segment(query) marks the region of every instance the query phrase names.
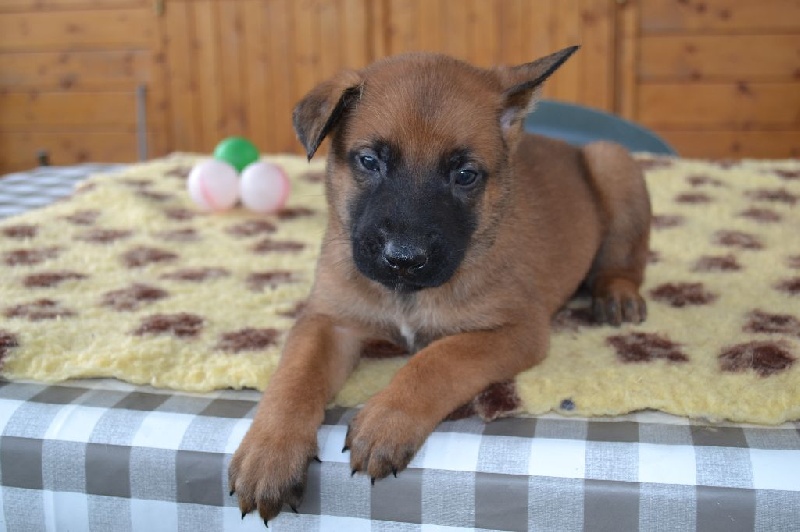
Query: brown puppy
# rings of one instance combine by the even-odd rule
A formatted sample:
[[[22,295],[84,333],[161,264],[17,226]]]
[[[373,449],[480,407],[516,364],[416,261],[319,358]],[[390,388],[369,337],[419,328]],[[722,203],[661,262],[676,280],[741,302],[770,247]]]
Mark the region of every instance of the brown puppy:
[[[541,361],[547,354],[550,318],[584,281],[592,292],[597,319],[614,324],[645,319],[645,304],[638,292],[645,267],[651,212],[641,171],[623,148],[606,142],[579,148],[522,132],[523,117],[533,108],[542,82],[576,50],[571,47],[523,66],[483,70],[441,55],[411,54],[383,60],[357,72],[347,71],[313,89],[294,109],[294,126],[310,158],[327,135],[332,136],[327,169],[328,225],[308,306],[288,336],[281,361],[263,397],[251,427],[231,463],[229,477],[243,515],[257,509],[264,520],[274,518],[286,503],[293,508],[302,500],[308,464],[317,454],[317,433],[326,407],[357,363],[363,342],[377,338],[405,344],[415,354],[384,390],[372,398],[352,421],[345,441],[353,470],[379,479],[404,469],[431,431],[449,413],[493,383],[508,379]]]

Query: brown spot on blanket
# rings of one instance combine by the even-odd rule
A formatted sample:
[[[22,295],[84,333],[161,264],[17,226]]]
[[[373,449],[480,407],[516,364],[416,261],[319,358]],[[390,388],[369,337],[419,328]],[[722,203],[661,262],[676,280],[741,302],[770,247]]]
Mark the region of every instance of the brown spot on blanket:
[[[94,243],[108,243],[119,240],[128,238],[133,235],[133,231],[122,229],[107,229],[97,228],[85,232],[76,236],[76,240]]]
[[[690,192],[685,193],[678,194],[673,200],[678,203],[693,204],[702,204],[709,203],[713,200],[709,195],[701,192],[694,193]]]
[[[775,287],[779,290],[793,296],[800,295],[800,277],[796,277],[787,279],[776,284]]]
[[[746,332],[761,333],[777,333],[790,335],[800,337],[800,320],[795,316],[788,314],[774,314],[765,312],[759,309],[757,309],[748,314],[748,320],[742,329]]]
[[[651,290],[650,294],[653,299],[660,302],[666,303],[675,308],[682,308],[686,306],[704,305],[713,302],[717,297],[716,295],[707,291],[702,283],[665,283]]]
[[[719,355],[719,363],[722,371],[737,373],[752,370],[762,377],[767,377],[788,369],[794,363],[795,359],[787,349],[785,344],[781,342],[752,341],[747,343],[739,344],[728,348]]]
[[[607,338],[607,343],[614,348],[619,358],[626,363],[638,363],[649,362],[660,359],[678,363],[688,362],[689,358],[680,349],[680,345],[659,334],[647,333],[631,333],[626,335],[614,335]]]
[[[720,230],[715,233],[713,239],[714,243],[720,245],[728,247],[732,247],[751,250],[758,250],[763,248],[763,244],[756,236],[746,232],[731,230]]]
[[[292,220],[301,217],[306,217],[311,216],[316,212],[310,208],[304,207],[288,207],[290,208],[285,208],[279,211],[277,215],[280,220]]]
[[[74,316],[76,315],[75,311],[61,306],[60,302],[50,299],[40,299],[29,303],[21,304],[8,308],[4,313],[7,318],[24,318],[30,321],[38,321],[55,319]]]
[[[745,192],[746,196],[754,200],[781,203],[785,203],[793,206],[798,200],[798,196],[783,188],[779,189],[758,189]]]
[[[126,288],[110,291],[104,294],[102,298],[101,304],[117,311],[134,311],[139,309],[145,304],[151,303],[165,298],[169,295],[167,291],[157,287],[144,284],[136,283]]]
[[[238,353],[244,351],[253,351],[262,350],[276,344],[279,334],[276,329],[268,328],[246,328],[239,330],[223,334],[215,347],[220,350],[231,353]]]
[[[177,221],[185,221],[193,219],[194,217],[198,215],[196,212],[189,209],[178,207],[174,207],[172,208],[168,208],[163,211],[166,217],[172,220]]]
[[[35,237],[38,232],[38,226],[29,224],[21,224],[5,227],[2,231],[3,235],[10,238],[20,239],[31,238]]]
[[[163,279],[198,282],[229,276],[231,271],[223,268],[187,268],[164,274],[160,277]]]
[[[273,233],[277,230],[275,224],[265,219],[253,219],[228,227],[225,231],[232,236],[243,237],[248,237],[257,235]]]
[[[278,241],[267,238],[260,241],[251,247],[252,251],[258,254],[277,252],[297,252],[302,250],[306,246],[302,242],[294,241]]]
[[[492,384],[486,388],[471,401],[458,408],[449,414],[446,419],[452,421],[477,415],[484,421],[488,422],[498,418],[511,415],[516,412],[522,407],[522,403],[517,393],[515,384],[512,380]]]
[[[92,209],[88,209],[84,210],[80,210],[70,215],[65,216],[62,218],[76,225],[90,225],[94,224],[100,215],[100,211]]]
[[[686,179],[689,184],[694,187],[697,187],[705,185],[716,187],[720,187],[724,186],[724,182],[720,180],[704,175],[689,175]]]
[[[654,215],[652,218],[652,227],[658,229],[663,229],[675,227],[679,226],[683,224],[685,220],[683,216],[677,215]]]
[[[197,231],[193,228],[183,228],[179,229],[157,232],[154,236],[168,242],[194,242],[200,239]]]
[[[69,280],[78,280],[87,278],[87,275],[73,271],[61,270],[62,271],[41,272],[34,274],[30,274],[23,279],[24,286],[28,288],[44,288],[56,286],[62,282]]]
[[[782,221],[782,216],[774,211],[768,209],[758,208],[750,208],[743,211],[738,214],[739,217],[747,218],[760,223],[774,223]]]
[[[177,259],[178,255],[168,251],[156,248],[140,246],[129,250],[121,258],[125,265],[129,268],[139,268],[153,263],[166,262],[172,261]]]
[[[202,330],[204,323],[204,319],[200,316],[187,313],[179,313],[175,314],[157,314],[147,317],[142,320],[140,326],[132,333],[136,335],[147,335],[170,334],[179,337],[196,337]]]
[[[190,166],[180,165],[182,166],[177,166],[172,168],[168,170],[163,174],[166,176],[173,177],[181,179],[186,179],[191,171],[192,167]]]
[[[247,285],[250,290],[258,293],[267,287],[273,289],[282,284],[295,282],[294,272],[285,270],[273,270],[275,271],[260,272],[256,272],[249,275],[247,279]]]
[[[47,260],[55,258],[59,256],[61,248],[57,247],[47,247],[45,248],[17,249],[6,252],[3,257],[5,264],[9,266],[29,266],[39,264]]]
[[[8,355],[12,348],[19,347],[20,343],[16,335],[6,330],[0,329],[0,364],[2,364],[3,359]]]
[[[703,256],[698,259],[693,266],[692,270],[696,272],[716,272],[737,271],[742,269],[742,267],[739,263],[734,255],[729,254],[724,256]]]

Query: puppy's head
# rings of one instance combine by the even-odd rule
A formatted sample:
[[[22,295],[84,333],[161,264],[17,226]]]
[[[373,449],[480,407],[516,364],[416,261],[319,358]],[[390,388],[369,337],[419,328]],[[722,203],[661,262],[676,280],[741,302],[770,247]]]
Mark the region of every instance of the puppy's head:
[[[490,248],[512,193],[510,163],[525,115],[533,109],[542,83],[578,48],[573,46],[525,65],[509,68],[481,69],[442,55],[412,54],[386,59],[359,71],[346,71],[315,87],[295,108],[293,118],[297,134],[310,159],[326,136],[332,136],[328,160],[327,191],[332,223],[341,225],[339,233],[348,235],[354,265],[363,275],[395,291],[410,292],[443,285],[453,276],[468,254]]]

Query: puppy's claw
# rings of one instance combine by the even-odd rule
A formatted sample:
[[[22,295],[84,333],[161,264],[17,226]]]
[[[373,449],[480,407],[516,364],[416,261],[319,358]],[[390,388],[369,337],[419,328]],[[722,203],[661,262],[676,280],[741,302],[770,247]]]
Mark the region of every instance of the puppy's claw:
[[[294,505],[291,504],[289,505],[292,511],[296,514],[298,514],[299,513],[297,509]]]
[[[342,453],[344,453],[350,450],[350,449],[348,445],[344,445],[342,449]]]
[[[371,477],[371,485],[374,486],[375,484],[376,479],[375,477]]]
[[[397,475],[398,471],[396,467],[392,467],[392,473],[395,479],[396,477],[397,479]]]
[[[229,493],[229,496],[233,496],[235,494],[235,490],[233,489],[231,489]]]
[[[241,519],[243,520],[247,514],[247,512],[246,511],[242,511],[241,515]]]
[[[322,463],[321,459],[317,456],[314,456],[313,459],[315,461],[318,463]]]
[[[354,477],[355,475],[358,471],[357,469],[352,469],[351,473],[351,477]]]
[[[268,520],[266,519],[264,519],[264,524],[266,528],[269,528],[268,524]]]

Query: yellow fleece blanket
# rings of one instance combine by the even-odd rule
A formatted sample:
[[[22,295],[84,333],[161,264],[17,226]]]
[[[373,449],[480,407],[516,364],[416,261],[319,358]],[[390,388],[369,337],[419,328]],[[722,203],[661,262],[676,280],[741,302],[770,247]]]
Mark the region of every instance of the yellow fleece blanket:
[[[198,156],[178,155],[128,167],[122,174],[92,177],[68,200],[0,222],[0,356],[4,378],[54,381],[82,377],[113,377],[130,382],[190,391],[205,391],[222,388],[264,388],[278,360],[282,341],[308,292],[325,220],[321,163],[288,156],[269,158],[286,169],[293,183],[288,209],[277,215],[261,216],[239,209],[220,214],[203,214],[194,209],[185,191],[186,175]],[[800,174],[800,161],[751,161],[719,163],[642,156],[655,213],[650,259],[644,293],[649,305],[649,318],[643,326],[601,327],[592,324],[585,300],[577,299],[555,317],[550,352],[545,362],[509,382],[496,384],[453,415],[479,414],[486,419],[508,414],[556,412],[580,415],[610,415],[653,408],[685,416],[771,424],[800,418]],[[407,359],[390,346],[372,345],[335,401],[342,405],[358,405],[387,384]]]

